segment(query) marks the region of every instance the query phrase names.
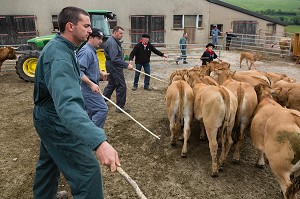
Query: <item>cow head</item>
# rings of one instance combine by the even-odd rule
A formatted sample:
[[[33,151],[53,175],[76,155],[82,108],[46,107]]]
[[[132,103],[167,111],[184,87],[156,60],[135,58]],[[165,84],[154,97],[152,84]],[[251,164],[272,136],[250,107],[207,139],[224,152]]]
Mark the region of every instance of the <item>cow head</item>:
[[[16,53],[14,49],[11,47],[6,47],[8,51],[7,59],[12,60],[17,59]]]

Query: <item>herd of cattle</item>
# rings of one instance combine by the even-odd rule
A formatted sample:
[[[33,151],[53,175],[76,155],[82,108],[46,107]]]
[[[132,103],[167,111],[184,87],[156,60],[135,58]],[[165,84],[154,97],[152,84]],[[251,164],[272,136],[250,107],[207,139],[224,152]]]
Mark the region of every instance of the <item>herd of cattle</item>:
[[[217,176],[219,171],[224,165],[231,147],[234,143],[235,147],[233,155],[234,161],[238,162],[240,159],[240,151],[246,129],[250,126],[251,136],[254,144],[259,151],[259,155],[257,165],[262,168],[265,164],[265,156],[269,163],[270,167],[276,178],[286,199],[291,199],[296,198],[296,194],[300,189],[300,84],[294,79],[283,74],[253,70],[235,72],[230,70],[230,64],[225,62],[217,62],[213,61],[205,66],[195,67],[188,69],[177,70],[170,75],[168,88],[165,96],[167,108],[167,115],[170,122],[171,142],[171,146],[176,144],[176,134],[183,124],[183,145],[181,155],[183,157],[187,157],[188,146],[188,141],[190,134],[190,128],[193,117],[200,121],[203,124],[200,131],[200,139],[205,139],[205,134],[209,142],[209,147],[212,160],[211,171],[211,176]],[[217,155],[219,143],[221,147],[221,153],[218,161]]]

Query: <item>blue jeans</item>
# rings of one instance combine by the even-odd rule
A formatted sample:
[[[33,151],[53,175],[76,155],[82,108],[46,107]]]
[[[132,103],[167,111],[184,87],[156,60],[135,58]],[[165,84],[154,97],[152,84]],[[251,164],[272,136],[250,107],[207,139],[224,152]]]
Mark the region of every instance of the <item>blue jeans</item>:
[[[183,62],[186,62],[186,57],[187,57],[186,53],[186,49],[183,49],[182,48],[180,57],[176,59],[176,61],[183,60]]]
[[[212,42],[214,45],[218,45],[218,36],[213,36],[212,38]]]
[[[145,73],[150,75],[150,63],[146,63],[142,64],[136,64],[136,69],[141,71],[142,67],[144,67],[144,71]],[[135,72],[134,82],[133,85],[134,87],[138,87],[139,78],[140,74],[139,72]],[[144,82],[144,88],[145,88],[149,87],[150,81],[150,77],[145,75]]]

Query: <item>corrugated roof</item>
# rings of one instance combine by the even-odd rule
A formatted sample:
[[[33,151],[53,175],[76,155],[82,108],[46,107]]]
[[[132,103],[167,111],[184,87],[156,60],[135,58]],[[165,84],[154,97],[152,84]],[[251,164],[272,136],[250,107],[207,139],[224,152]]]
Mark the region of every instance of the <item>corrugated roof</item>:
[[[288,24],[279,20],[263,15],[255,12],[244,9],[240,7],[236,6],[233,5],[222,1],[216,0],[207,0],[208,2],[216,4],[227,8],[241,12],[258,18],[278,24],[283,26],[287,26]]]

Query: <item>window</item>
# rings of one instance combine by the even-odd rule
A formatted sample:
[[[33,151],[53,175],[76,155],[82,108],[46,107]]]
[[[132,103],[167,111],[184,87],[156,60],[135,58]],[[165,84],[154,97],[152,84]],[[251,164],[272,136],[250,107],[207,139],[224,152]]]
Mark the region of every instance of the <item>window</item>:
[[[59,31],[58,16],[56,15],[52,15],[52,20],[53,28],[52,32],[59,32]]]
[[[176,29],[180,28],[180,29],[188,27],[202,27],[203,19],[203,15],[173,15],[173,28]]]
[[[217,27],[220,31],[221,32],[223,32],[223,24],[211,24],[210,27],[210,36],[212,36],[212,30],[213,30],[216,25]]]
[[[112,29],[116,26],[117,26],[117,19],[108,19],[110,26],[111,30]]]
[[[173,18],[173,28],[183,28],[183,20],[184,16],[182,15],[174,15]]]
[[[197,22],[197,27],[200,28],[202,27],[203,19],[203,15],[198,15],[197,18],[198,24]]]
[[[147,33],[150,35],[150,42],[156,45],[157,46],[161,46],[160,43],[164,43],[164,34],[165,30],[164,25],[164,16],[162,15],[132,15],[131,17],[130,15],[131,23],[131,31],[130,33],[131,37],[131,41],[132,43],[136,43],[140,41],[141,37],[142,34]]]

